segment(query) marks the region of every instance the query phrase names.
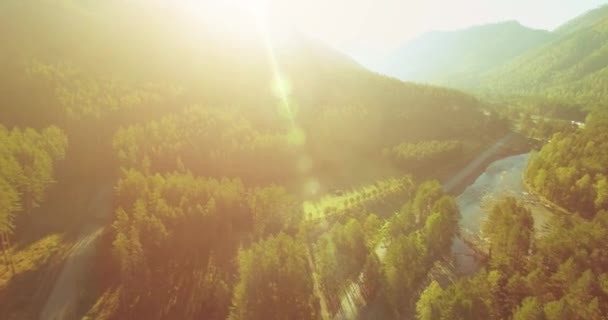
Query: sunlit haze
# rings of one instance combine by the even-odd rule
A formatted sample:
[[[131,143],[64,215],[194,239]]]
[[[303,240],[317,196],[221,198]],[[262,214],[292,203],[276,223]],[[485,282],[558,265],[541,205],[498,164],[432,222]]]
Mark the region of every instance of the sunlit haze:
[[[357,58],[364,60],[381,56],[402,45],[407,41],[425,32],[454,30],[480,24],[512,20],[516,20],[529,27],[541,29],[552,30],[560,24],[586,11],[606,3],[606,0],[558,0],[559,4],[552,0],[471,0],[455,1],[433,0],[250,0],[182,0],[188,8],[199,10],[202,4],[217,7],[237,7],[259,15],[272,15],[290,23],[302,31],[327,43],[332,46]]]
[[[503,319],[521,320],[608,319],[608,7],[595,0],[0,0],[0,233],[0,320],[19,319],[58,320],[294,320]]]
[[[605,4],[606,0],[508,0],[465,0],[461,1],[441,0],[342,0],[328,1],[324,0],[290,1],[274,1],[272,5],[283,14],[291,16],[290,20],[303,30],[326,41],[330,44],[355,56],[386,52],[401,45],[406,41],[425,32],[437,30],[452,30],[464,28],[474,25],[509,20],[516,20],[529,27],[551,30],[563,22],[600,5]]]

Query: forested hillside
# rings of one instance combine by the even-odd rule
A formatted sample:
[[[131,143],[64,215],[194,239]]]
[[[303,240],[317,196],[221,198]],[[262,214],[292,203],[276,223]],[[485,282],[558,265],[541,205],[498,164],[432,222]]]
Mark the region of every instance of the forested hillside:
[[[505,63],[531,49],[536,48],[550,41],[554,37],[550,32],[542,30],[535,30],[524,26],[515,21],[497,23],[472,27],[464,30],[447,32],[433,32],[425,34],[392,53],[380,69],[387,74],[406,80],[429,83],[433,83],[459,87],[465,87],[474,83],[471,76],[482,74]]]
[[[604,146],[608,129],[606,111],[601,107],[590,114],[584,126],[580,128],[569,126],[559,130],[542,149],[531,157],[524,179],[528,190],[541,196],[543,203],[554,212],[542,228],[536,228],[533,214],[524,203],[508,197],[495,202],[490,206],[482,230],[489,257],[485,270],[447,285],[431,282],[421,295],[416,305],[417,318],[423,319],[603,319],[608,312],[606,308],[608,296],[607,283],[608,278],[606,242],[608,238],[606,233],[608,188],[604,164],[607,160]]]
[[[485,270],[469,278],[463,278],[451,285],[442,287],[434,281],[425,289],[416,305],[417,318],[422,319],[515,319],[519,320],[538,319],[554,320],[563,319],[603,319],[607,313],[608,281],[606,240],[607,214],[604,210],[598,211],[592,220],[583,220],[576,216],[556,216],[549,223],[546,234],[540,235],[534,232],[532,214],[520,203],[507,197],[492,208],[485,223],[484,232],[492,249],[489,264]]]
[[[605,106],[608,102],[608,85],[606,81],[608,73],[608,11],[603,7],[572,21],[557,31],[557,39],[549,44],[530,51],[507,65],[494,71],[480,83],[479,91],[489,94],[527,96],[538,96],[551,101],[576,103],[584,107]]]
[[[606,96],[606,9],[599,9],[572,21],[553,33],[530,29],[512,22],[423,36],[406,48],[395,69],[411,79],[471,88],[510,105],[502,110],[460,90],[400,81],[369,71],[346,56],[300,32],[274,16],[262,18],[247,7],[217,7],[215,2],[159,1],[4,0],[0,2],[0,41],[9,44],[0,56],[0,310],[3,319],[367,319],[604,319],[608,313],[608,172]],[[456,188],[444,181],[473,179],[498,154],[533,148],[526,136],[545,146],[532,156],[523,181],[517,179],[525,201],[472,189],[480,201],[472,204],[448,194]],[[479,203],[482,230],[472,242],[461,229],[465,210]],[[536,229],[533,206],[553,211],[546,224]],[[477,272],[461,270],[456,254],[473,259]],[[489,179],[509,180],[513,177],[488,172]],[[569,122],[592,110],[585,123]],[[467,250],[456,253],[458,242]]]
[[[29,128],[22,130],[18,128],[8,129],[0,124],[0,234],[3,244],[2,249],[6,259],[12,264],[8,246],[10,237],[14,233],[19,214],[30,215],[32,209],[39,206],[44,202],[46,189],[55,181],[55,166],[57,161],[64,159],[68,142],[64,132],[56,127],[49,127],[39,131]]]
[[[198,105],[208,109],[233,110],[266,135],[284,135],[295,130],[303,130],[306,146],[312,153],[323,153],[322,157],[343,159],[345,150],[355,150],[356,154],[379,154],[380,147],[400,144],[403,136],[413,140],[437,139],[454,135],[474,139],[479,128],[493,128],[497,120],[483,115],[476,99],[456,91],[404,83],[371,73],[339,54],[290,30],[272,36],[271,58],[251,18],[238,16],[227,22],[229,32],[205,26],[209,21],[180,19],[179,13],[151,5],[116,2],[82,5],[72,1],[52,2],[42,1],[34,11],[27,1],[6,1],[3,39],[19,38],[2,65],[5,86],[1,94],[7,106],[1,110],[6,123],[41,126],[53,123],[64,125],[79,137],[92,128],[107,142],[117,127],[158,120],[165,115]],[[338,155],[328,155],[325,145],[341,144],[344,148]],[[427,120],[435,122],[432,131],[423,123]],[[44,41],[35,40],[37,34],[45,34]],[[32,111],[41,115],[31,120]],[[237,54],[242,50],[248,51],[246,56]],[[37,95],[27,94],[34,89]]]
[[[402,79],[445,85],[473,92],[485,98],[509,104],[524,102],[535,105],[566,105],[578,110],[608,104],[607,78],[608,52],[608,7],[603,6],[573,19],[552,32],[541,30],[531,30],[515,22],[484,25],[454,32],[433,32],[414,40],[393,54],[382,71]]]
[[[572,132],[562,132],[554,135],[551,141],[536,154],[529,166],[526,176],[528,183],[533,189],[555,202],[573,212],[577,212],[586,217],[591,218],[596,211],[608,209],[608,182],[605,164],[608,159],[606,152],[606,142],[608,130],[608,118],[605,110],[601,109],[594,112],[589,116],[585,127]]]
[[[562,35],[570,34],[583,29],[589,28],[605,19],[608,14],[608,6],[602,6],[597,8],[575,18],[562,25],[555,30],[555,33]]]
[[[0,179],[2,188],[10,191],[1,212],[3,229],[12,230],[13,216],[40,202],[46,186],[53,181],[53,161],[66,158],[57,179],[75,186],[93,186],[85,204],[101,201],[101,181],[115,179],[113,195],[106,200],[112,207],[111,224],[100,226],[104,231],[97,255],[95,291],[79,307],[95,319],[225,319],[318,318],[321,314],[341,312],[336,301],[350,282],[366,274],[370,297],[379,296],[394,315],[412,315],[418,289],[435,263],[443,259],[456,230],[457,211],[451,198],[444,197],[439,184],[421,184],[417,193],[411,178],[401,179],[408,172],[425,179],[431,174],[417,171],[415,166],[396,164],[382,150],[404,145],[428,146],[436,169],[465,162],[484,146],[507,133],[509,125],[475,98],[459,91],[401,82],[368,71],[344,56],[288,28],[271,27],[267,34],[245,12],[233,12],[221,23],[208,12],[194,18],[163,2],[14,1],[1,3],[0,40],[13,44],[0,59],[0,116],[7,139],[17,139],[5,153],[14,170],[3,164]],[[85,212],[75,212],[67,223],[80,235],[79,225],[99,220]],[[370,214],[388,201],[401,208],[398,219]],[[387,248],[386,263],[379,263],[373,253],[382,241]],[[75,201],[70,194],[57,189],[53,194],[63,203]],[[465,152],[451,152],[455,139],[471,147]],[[5,312],[16,318],[23,317],[23,303]],[[410,267],[417,271],[406,278],[398,271]],[[392,224],[391,235],[383,235],[381,225]],[[452,156],[441,159],[433,154],[447,152]],[[429,236],[440,231],[446,236],[438,239]],[[15,240],[24,241],[25,236],[17,234]],[[398,301],[407,298],[407,307]]]

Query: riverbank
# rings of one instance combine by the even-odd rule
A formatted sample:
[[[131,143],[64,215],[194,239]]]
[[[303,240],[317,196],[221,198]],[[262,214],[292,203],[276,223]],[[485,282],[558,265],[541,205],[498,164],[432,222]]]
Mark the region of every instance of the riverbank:
[[[534,196],[546,207],[551,211],[555,213],[560,212],[558,213],[569,215],[571,216],[575,214],[565,208],[552,201],[546,197],[537,192],[531,185],[526,176],[525,172],[524,172],[522,180],[527,191]]]
[[[456,196],[460,194],[482,174],[490,164],[496,161],[507,157],[524,153],[531,151],[535,144],[529,139],[518,133],[512,132],[506,136],[498,140],[494,144],[487,146],[485,151],[477,153],[471,157],[460,161],[450,166],[445,167],[434,174],[430,177],[440,181],[444,187],[445,192],[451,195]]]
[[[492,203],[506,197],[514,197],[523,201],[529,200],[529,195],[526,191],[523,180],[523,173],[527,169],[530,153],[523,153],[502,158],[487,165],[482,173],[475,177],[475,181],[469,185],[455,198],[461,214],[460,224],[462,232],[460,238],[456,239],[452,247],[452,251],[456,255],[459,268],[462,274],[471,274],[483,267],[483,262],[489,258],[490,252],[482,233],[482,227],[485,222],[488,210]],[[534,215],[535,227],[539,229],[546,223],[552,213],[538,201],[525,202]]]

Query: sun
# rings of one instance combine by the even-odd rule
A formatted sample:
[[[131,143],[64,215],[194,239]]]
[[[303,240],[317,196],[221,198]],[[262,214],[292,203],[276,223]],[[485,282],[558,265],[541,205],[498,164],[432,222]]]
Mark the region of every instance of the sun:
[[[269,4],[269,0],[176,0],[174,3],[183,11],[194,16],[201,16],[210,11],[223,10],[237,10],[261,20],[265,19],[268,12]]]
[[[268,12],[269,0],[223,0],[235,7],[240,9],[250,14],[259,19],[264,19]]]

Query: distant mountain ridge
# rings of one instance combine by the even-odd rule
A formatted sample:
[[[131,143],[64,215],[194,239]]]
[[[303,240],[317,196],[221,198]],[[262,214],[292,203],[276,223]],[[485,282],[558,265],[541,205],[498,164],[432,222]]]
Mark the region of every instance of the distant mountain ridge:
[[[608,5],[589,12],[572,20],[556,30],[555,34],[559,36],[553,41],[526,53],[515,59],[506,65],[495,69],[490,73],[477,79],[478,87],[468,86],[479,92],[493,94],[543,97],[550,100],[566,101],[588,107],[603,105],[608,105]]]
[[[412,41],[391,55],[382,68],[383,72],[401,79],[449,86],[472,91],[488,96],[518,96],[539,97],[546,100],[558,100],[587,106],[608,103],[608,4],[590,11],[565,23],[552,32],[527,28],[514,21],[472,27],[461,31],[428,33]]]
[[[553,37],[551,33],[547,31],[528,28],[515,21],[508,21],[499,23],[477,26],[458,31],[444,32],[429,32],[410,42],[390,56],[380,69],[386,73],[404,80],[427,82],[438,84],[453,84],[453,79],[479,73],[494,66],[503,64],[515,57],[528,50],[550,41]]]

